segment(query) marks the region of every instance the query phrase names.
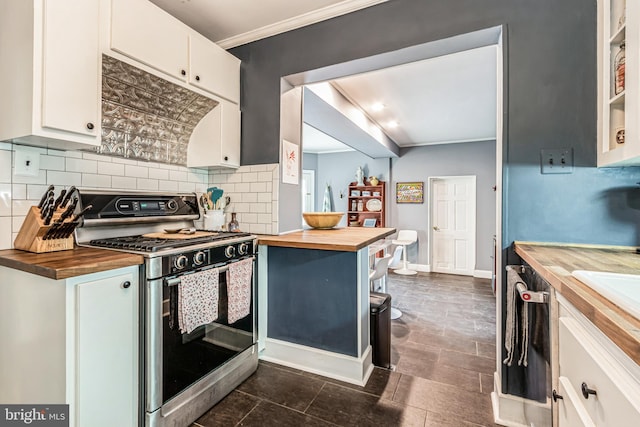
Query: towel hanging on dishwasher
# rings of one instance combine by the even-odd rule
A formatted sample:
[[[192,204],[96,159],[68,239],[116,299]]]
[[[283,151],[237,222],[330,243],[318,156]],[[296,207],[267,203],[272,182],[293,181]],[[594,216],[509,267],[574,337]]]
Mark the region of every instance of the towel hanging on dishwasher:
[[[505,329],[505,348],[507,352],[507,356],[502,362],[508,366],[512,365],[516,347],[520,344],[520,356],[518,361],[518,365],[527,367],[528,361],[529,328],[528,309],[528,304],[520,303],[520,316],[518,316],[518,292],[515,286],[519,283],[526,284],[515,270],[511,267],[507,267],[507,299]]]

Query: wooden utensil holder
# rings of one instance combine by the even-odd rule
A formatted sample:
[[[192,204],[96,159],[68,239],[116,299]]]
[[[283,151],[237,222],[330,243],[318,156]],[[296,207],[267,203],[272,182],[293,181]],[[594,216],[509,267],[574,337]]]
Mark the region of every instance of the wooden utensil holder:
[[[29,211],[14,242],[14,248],[36,253],[42,253],[74,249],[74,239],[73,234],[65,238],[51,239],[44,240],[43,237],[65,210],[59,209],[55,212],[49,225],[45,225],[40,216],[40,210],[37,206],[32,206]]]

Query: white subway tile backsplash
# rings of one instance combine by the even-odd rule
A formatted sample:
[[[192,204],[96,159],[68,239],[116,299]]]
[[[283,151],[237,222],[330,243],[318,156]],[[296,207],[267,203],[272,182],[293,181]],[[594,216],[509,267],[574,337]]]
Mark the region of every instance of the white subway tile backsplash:
[[[78,151],[65,151],[64,157],[71,158],[81,159],[83,154],[82,152]]]
[[[70,158],[66,158],[66,171],[71,172],[89,173],[93,174],[97,173],[97,161],[93,160],[89,160]]]
[[[101,174],[107,175],[124,176],[125,172],[125,166],[124,164],[104,162],[98,162],[98,173]]]
[[[117,157],[113,157],[112,160],[113,163],[118,163],[128,165],[135,165],[137,166],[139,162],[135,160],[128,159]]]
[[[0,249],[11,249],[13,240],[12,236],[12,217],[0,217]]]
[[[40,155],[40,168],[43,169],[50,170],[65,171],[65,159],[64,157],[48,155]]]
[[[148,178],[149,172],[148,174],[148,169],[149,168],[145,167],[130,165],[125,165],[125,176],[129,177],[138,178]]]
[[[65,151],[50,149],[35,149],[41,151],[41,169],[38,177],[22,177],[13,175],[11,167],[13,144],[0,142],[0,247],[11,247],[30,207],[38,202],[49,184],[55,184],[57,195],[63,189],[71,186],[127,190],[203,192],[209,187],[216,186],[223,189],[226,196],[232,198],[225,223],[229,222],[231,212],[237,212],[242,231],[257,233],[277,233],[278,227],[277,217],[279,168],[278,164],[244,166],[235,170],[219,169],[214,170],[200,169],[191,169],[181,166],[160,164],[106,156],[93,153]]]
[[[178,191],[183,192],[195,192],[196,190],[196,184],[194,183],[182,181],[178,182]]]
[[[23,199],[32,198],[30,199],[40,198],[44,192],[47,186],[34,185],[20,184],[12,184],[11,189],[11,197],[15,199]],[[40,193],[37,191],[41,189]],[[30,197],[31,194],[34,197]]]
[[[0,216],[5,217],[10,217],[12,214],[12,201],[13,197],[12,192],[12,185],[9,183],[2,183],[0,186]]]
[[[47,171],[43,169],[40,169],[37,177],[17,175],[15,175],[15,169],[12,169],[12,174],[13,172],[12,179],[8,182],[23,184],[45,184],[47,181]]]
[[[83,173],[82,176],[82,187],[103,188],[111,188],[112,182],[112,177],[108,175],[89,174]]]
[[[0,150],[0,183],[11,183],[12,165],[12,151]]]
[[[12,215],[15,215],[26,216],[30,208],[34,204],[32,201],[28,200],[13,200],[12,203]]]
[[[178,182],[174,181],[162,180],[163,181],[159,181],[159,190],[162,191],[178,191]]]
[[[242,182],[257,182],[258,180],[258,173],[254,172],[251,172],[247,173],[243,173],[242,176]]]
[[[136,188],[139,190],[150,190],[157,191],[159,188],[158,180],[153,179],[139,178],[138,177]]]
[[[186,181],[188,180],[187,173],[188,172],[184,171],[170,170],[169,175],[169,179],[175,181]]]
[[[272,177],[272,173],[270,172],[259,172],[257,175],[257,181],[262,182],[271,182],[273,178]]]
[[[241,196],[241,200],[242,202],[251,203],[256,203],[258,200],[258,193],[242,193]]]
[[[163,180],[168,180],[169,178],[169,170],[165,169],[155,168],[149,168],[149,177],[150,179]]]
[[[112,176],[112,189],[130,190],[135,189],[137,184],[136,178],[125,177],[121,176]]]
[[[254,182],[250,183],[250,191],[253,192],[263,192],[267,191],[267,183],[261,182]]]
[[[57,186],[72,185],[77,186],[81,186],[82,179],[81,177],[82,173],[72,172],[47,171],[46,184],[52,184]]]

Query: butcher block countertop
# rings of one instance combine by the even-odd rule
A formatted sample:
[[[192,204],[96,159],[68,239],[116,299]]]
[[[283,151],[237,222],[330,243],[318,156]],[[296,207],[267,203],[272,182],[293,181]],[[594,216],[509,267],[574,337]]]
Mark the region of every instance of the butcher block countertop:
[[[57,280],[93,273],[142,264],[144,260],[141,255],[103,249],[77,247],[71,250],[52,252],[38,254],[14,249],[0,250],[0,265],[45,277]]]
[[[608,337],[636,362],[640,365],[640,319],[636,318],[572,276],[571,271],[578,270],[603,271],[627,274],[640,274],[640,255],[635,253],[635,247],[626,247],[552,244],[524,242],[515,242],[515,252],[534,269]]]
[[[351,252],[355,252],[367,246],[396,232],[396,228],[352,227],[344,227],[326,230],[314,229],[308,229],[281,235],[268,236],[262,235],[258,237],[258,244],[262,245],[294,248],[327,250]]]

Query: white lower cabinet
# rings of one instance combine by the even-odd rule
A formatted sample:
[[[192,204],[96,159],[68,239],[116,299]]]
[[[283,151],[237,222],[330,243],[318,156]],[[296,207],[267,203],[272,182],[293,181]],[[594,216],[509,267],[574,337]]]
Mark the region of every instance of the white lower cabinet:
[[[55,280],[0,266],[0,274],[3,278],[0,288],[0,340],[3,344],[0,353],[0,401],[4,404],[69,404],[70,426],[113,427],[129,427],[138,425],[138,382],[139,268],[135,266],[61,280]]]
[[[609,427],[637,426],[640,422],[640,367],[621,351],[618,347],[572,306],[560,297],[560,315],[558,324],[559,360],[559,376],[557,394],[563,397],[555,402],[558,412],[558,423],[560,427],[588,426]]]

